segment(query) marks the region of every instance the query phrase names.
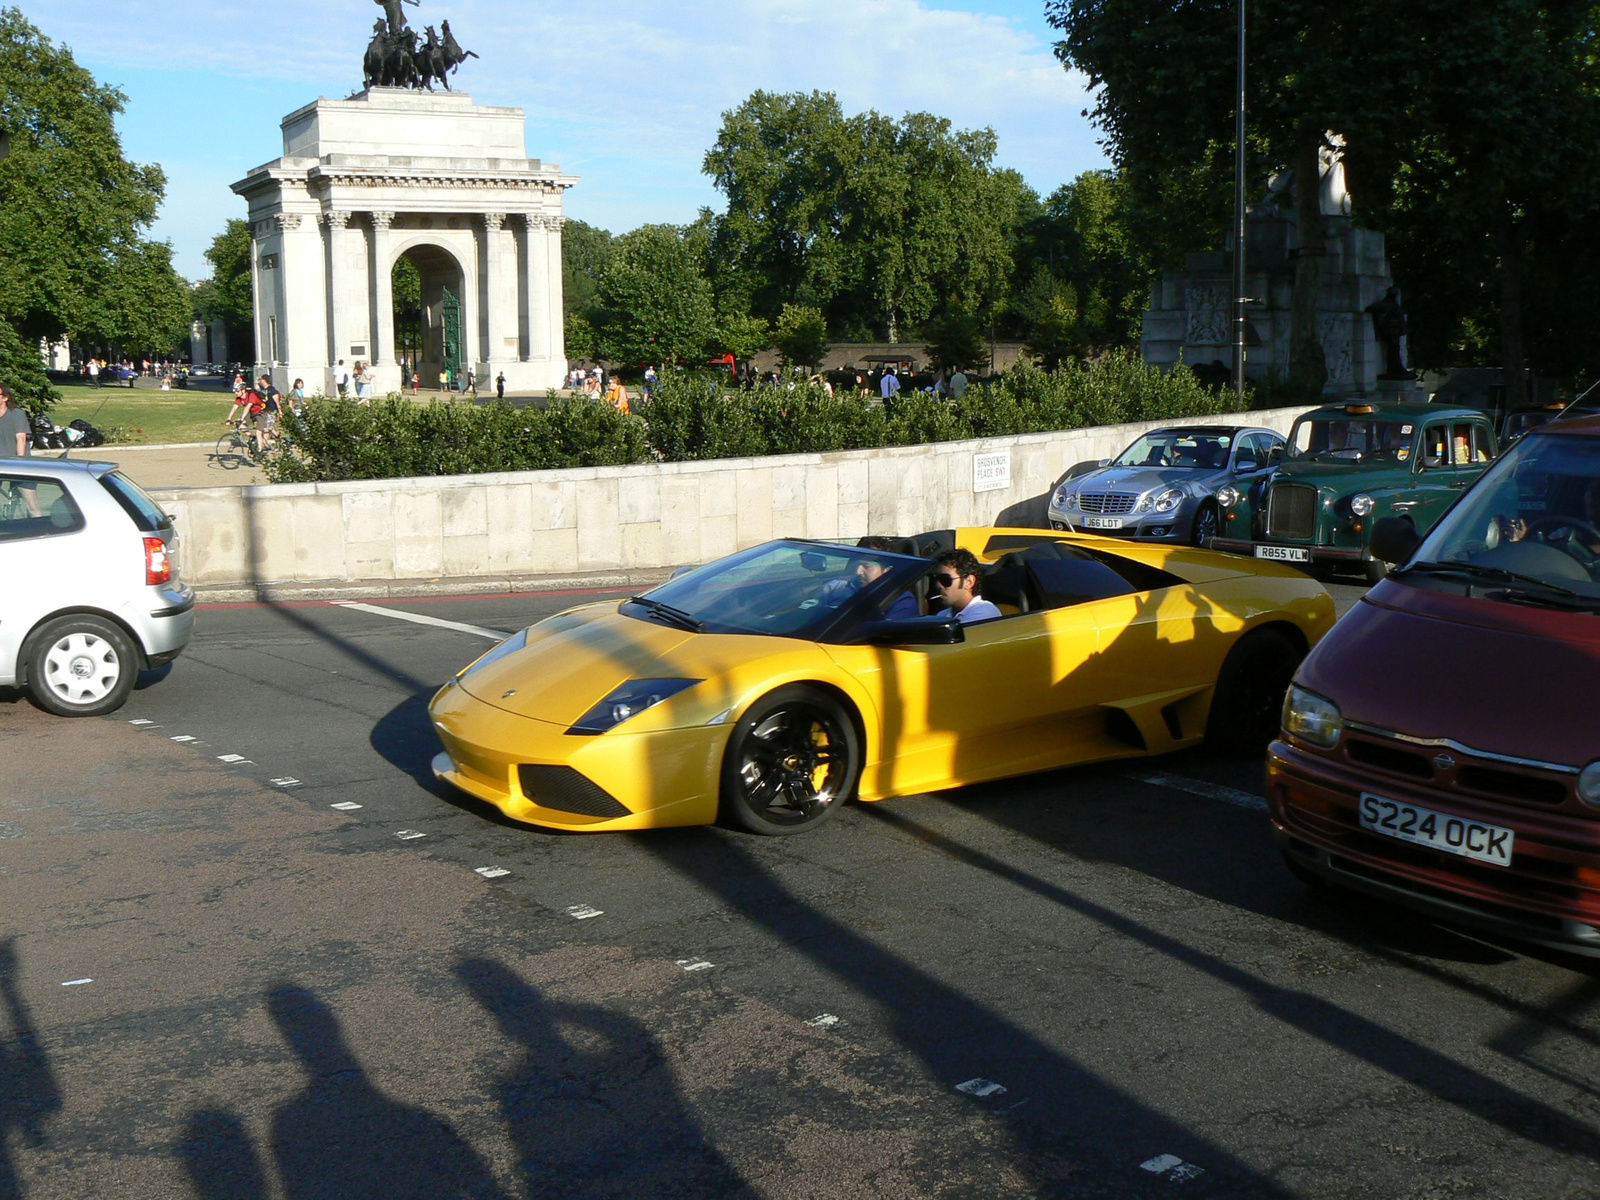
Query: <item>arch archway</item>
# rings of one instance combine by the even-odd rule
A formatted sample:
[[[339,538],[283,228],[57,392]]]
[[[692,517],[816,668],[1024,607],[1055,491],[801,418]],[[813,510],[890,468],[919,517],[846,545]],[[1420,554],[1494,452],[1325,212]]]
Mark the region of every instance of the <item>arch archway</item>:
[[[467,274],[454,254],[436,243],[420,241],[400,249],[391,268],[393,341],[404,387],[415,371],[424,389],[459,385],[473,359],[467,303],[469,296]]]

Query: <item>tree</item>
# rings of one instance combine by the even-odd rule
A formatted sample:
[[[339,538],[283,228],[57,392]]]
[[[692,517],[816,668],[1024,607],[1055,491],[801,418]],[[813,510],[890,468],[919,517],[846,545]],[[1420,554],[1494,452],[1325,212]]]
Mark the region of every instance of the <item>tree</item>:
[[[874,330],[893,341],[948,303],[986,313],[1009,289],[1012,242],[1029,203],[1038,201],[1018,175],[990,167],[997,146],[992,130],[956,131],[946,119],[915,112],[897,120],[872,112],[846,118],[835,96],[823,93],[780,95],[757,92],[725,117],[716,143],[706,155],[704,169],[727,199],[727,212],[715,222],[713,262],[719,296],[735,298],[758,316],[775,320],[786,303],[820,308],[830,328],[858,336]]]
[[[1424,312],[1417,339],[1441,352],[1470,328],[1498,330],[1498,350],[1515,386],[1529,327],[1551,348],[1589,343],[1600,297],[1571,271],[1595,237],[1592,150],[1595,138],[1594,11],[1590,0],[1482,0],[1466,7],[1446,0],[1352,0],[1329,6],[1312,0],[1252,0],[1248,69],[1252,190],[1258,195],[1267,170],[1293,166],[1298,180],[1314,180],[1326,130],[1347,136],[1347,171],[1362,223],[1387,231],[1397,282],[1409,290],[1412,270],[1423,288],[1407,291],[1408,308]],[[1157,266],[1177,266],[1184,251],[1214,247],[1230,221],[1233,121],[1234,0],[1048,0],[1047,17],[1066,36],[1056,49],[1063,63],[1086,72],[1097,95],[1093,114],[1130,189],[1135,227]],[[1320,391],[1325,374],[1314,322],[1327,234],[1314,187],[1297,187],[1290,381],[1303,391]],[[1547,326],[1529,324],[1529,297],[1548,297]],[[1555,285],[1570,280],[1591,305],[1577,310]]]
[[[610,259],[615,240],[609,232],[570,217],[561,231],[564,305],[567,312],[591,318],[597,302],[601,278]]]
[[[718,319],[715,339],[716,347],[725,353],[730,353],[741,362],[752,358],[756,353],[772,344],[773,332],[765,320],[744,313],[732,312],[721,315]]]
[[[170,252],[141,236],[157,214],[165,183],[160,167],[135,165],[124,158],[113,120],[127,101],[121,92],[102,85],[13,8],[0,9],[0,126],[9,132],[10,154],[0,162],[0,319],[12,327],[17,345],[30,346],[67,336],[125,341],[129,346],[163,351],[174,347],[188,325],[190,302],[186,287],[171,268]]]
[[[814,368],[820,363],[827,351],[827,325],[822,312],[814,307],[790,304],[785,304],[773,331],[773,340],[787,365],[802,365]]]
[[[953,308],[931,323],[926,332],[930,340],[924,349],[930,360],[930,365],[935,368],[973,369],[989,361],[988,327],[975,313]]]
[[[216,320],[223,322],[229,347],[253,345],[253,300],[251,278],[252,239],[248,222],[239,218],[231,218],[203,255],[213,268],[210,279],[202,281],[195,289],[195,315],[208,324]]]
[[[600,356],[610,362],[625,364],[701,360],[716,334],[716,318],[710,285],[678,228],[670,225],[647,225],[617,238],[597,291],[596,327]]]

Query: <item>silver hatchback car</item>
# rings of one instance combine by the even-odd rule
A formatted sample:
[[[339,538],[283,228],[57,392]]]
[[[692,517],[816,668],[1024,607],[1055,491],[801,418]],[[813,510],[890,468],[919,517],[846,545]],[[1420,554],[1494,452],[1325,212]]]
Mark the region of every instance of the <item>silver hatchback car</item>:
[[[44,709],[65,716],[94,716],[114,711],[127,700],[141,669],[157,667],[175,658],[187,645],[193,629],[195,596],[178,572],[179,539],[172,520],[136,483],[119,473],[113,463],[31,458],[0,458],[0,686],[25,686]]]

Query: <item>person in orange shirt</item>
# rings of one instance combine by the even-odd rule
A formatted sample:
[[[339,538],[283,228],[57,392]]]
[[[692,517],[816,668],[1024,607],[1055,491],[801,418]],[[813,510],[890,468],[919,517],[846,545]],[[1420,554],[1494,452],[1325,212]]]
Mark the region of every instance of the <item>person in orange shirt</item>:
[[[604,399],[624,414],[631,413],[631,405],[629,396],[619,377],[613,374]]]

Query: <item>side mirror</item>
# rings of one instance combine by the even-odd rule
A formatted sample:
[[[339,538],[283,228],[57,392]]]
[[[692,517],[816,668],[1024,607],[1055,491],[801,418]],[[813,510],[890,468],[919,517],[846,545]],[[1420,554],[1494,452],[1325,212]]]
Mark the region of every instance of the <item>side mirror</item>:
[[[1268,454],[1267,462],[1269,465],[1281,462],[1285,455],[1285,447],[1282,443],[1272,447]]]
[[[1372,554],[1379,560],[1399,566],[1408,562],[1423,539],[1411,521],[1397,517],[1382,517],[1374,523],[1370,543]]]
[[[891,646],[931,645],[950,645],[964,642],[964,627],[957,619],[933,620],[925,618],[869,621],[862,624],[850,639],[851,644]]]
[[[1252,457],[1241,457],[1236,462],[1235,469],[1235,473],[1245,473],[1252,472],[1259,469],[1259,465],[1256,459]]]
[[[1424,470],[1437,469],[1444,465],[1444,460],[1442,456],[1432,455],[1428,455],[1423,457],[1422,464]]]

